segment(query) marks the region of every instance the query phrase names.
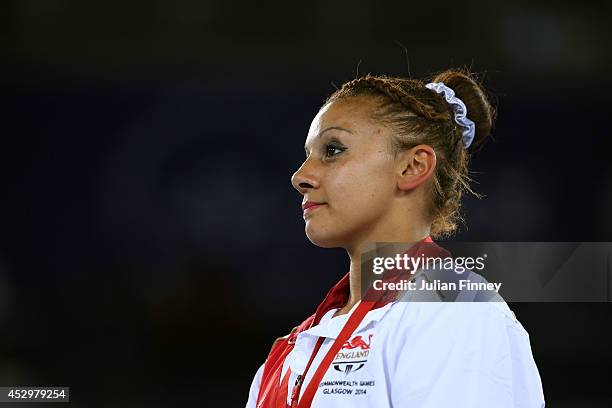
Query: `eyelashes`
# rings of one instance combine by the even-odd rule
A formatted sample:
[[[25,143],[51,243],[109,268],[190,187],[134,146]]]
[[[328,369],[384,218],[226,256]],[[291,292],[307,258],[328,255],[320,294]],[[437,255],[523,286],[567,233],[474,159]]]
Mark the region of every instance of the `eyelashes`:
[[[325,157],[329,158],[337,155],[341,153],[345,150],[343,147],[331,145],[327,145],[325,148]]]
[[[340,154],[346,150],[346,147],[345,147],[336,141],[331,141],[324,146],[324,157],[328,158],[332,158],[337,155]]]
[[[347,150],[347,148],[337,140],[332,140],[320,146],[321,152],[321,157],[324,159],[332,159]],[[306,150],[306,159],[308,159],[310,151]]]

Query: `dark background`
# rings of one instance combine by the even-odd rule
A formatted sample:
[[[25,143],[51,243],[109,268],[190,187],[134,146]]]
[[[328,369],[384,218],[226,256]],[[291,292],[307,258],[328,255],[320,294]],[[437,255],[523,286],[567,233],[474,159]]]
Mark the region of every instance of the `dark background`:
[[[347,271],[348,261],[341,249],[326,250],[313,246],[304,235],[299,194],[290,186],[290,177],[303,160],[303,145],[310,123],[325,96],[358,73],[423,76],[452,66],[466,65],[479,74],[498,101],[500,111],[494,140],[473,161],[477,189],[486,199],[465,198],[464,212],[468,223],[454,239],[481,241],[612,241],[610,135],[610,2],[490,2],[485,0],[389,3],[354,1],[268,2],[156,1],[138,2],[23,0],[4,3],[0,15],[1,53],[0,248],[0,385],[70,385],[73,407],[244,406],[253,375],[275,340],[312,313],[329,288]],[[549,407],[610,407],[612,323],[610,304],[510,304],[528,332]]]

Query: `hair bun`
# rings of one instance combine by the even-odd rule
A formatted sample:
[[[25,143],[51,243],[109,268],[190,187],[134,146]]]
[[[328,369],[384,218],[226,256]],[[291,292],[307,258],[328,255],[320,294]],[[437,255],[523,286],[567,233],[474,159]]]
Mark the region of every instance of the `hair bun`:
[[[467,70],[450,69],[437,74],[432,80],[432,82],[442,82],[453,90],[456,96],[464,102],[467,108],[467,117],[474,121],[476,130],[474,140],[470,150],[476,150],[481,147],[490,135],[493,128],[496,115],[496,110],[489,100],[484,89],[474,75]]]

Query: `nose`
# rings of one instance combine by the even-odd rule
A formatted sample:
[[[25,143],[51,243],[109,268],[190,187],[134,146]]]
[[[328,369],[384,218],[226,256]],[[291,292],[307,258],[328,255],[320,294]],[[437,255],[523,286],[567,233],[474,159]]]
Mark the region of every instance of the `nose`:
[[[294,188],[304,195],[311,189],[315,189],[319,187],[319,183],[317,175],[312,171],[312,167],[308,165],[309,160],[307,159],[297,171],[293,174],[291,178],[291,182]]]

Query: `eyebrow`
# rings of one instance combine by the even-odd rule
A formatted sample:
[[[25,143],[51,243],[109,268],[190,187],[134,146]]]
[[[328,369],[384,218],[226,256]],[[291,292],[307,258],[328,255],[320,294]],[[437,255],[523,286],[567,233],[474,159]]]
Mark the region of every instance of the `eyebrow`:
[[[321,137],[324,133],[330,130],[339,130],[347,132],[351,134],[353,134],[351,131],[345,128],[337,126],[333,126],[329,127],[318,133],[320,134],[316,135],[314,139]],[[307,147],[305,144],[304,148],[307,152]]]

